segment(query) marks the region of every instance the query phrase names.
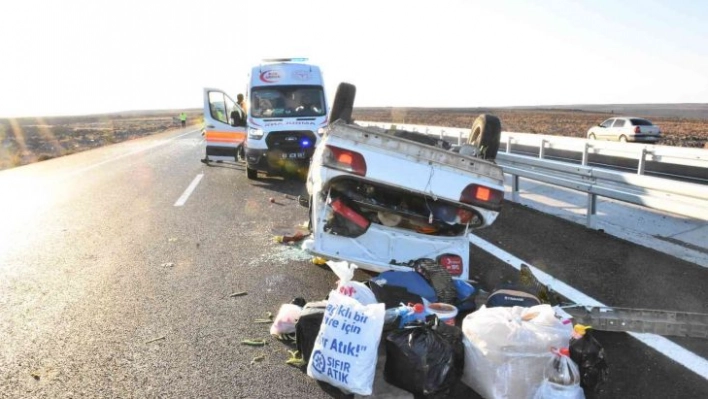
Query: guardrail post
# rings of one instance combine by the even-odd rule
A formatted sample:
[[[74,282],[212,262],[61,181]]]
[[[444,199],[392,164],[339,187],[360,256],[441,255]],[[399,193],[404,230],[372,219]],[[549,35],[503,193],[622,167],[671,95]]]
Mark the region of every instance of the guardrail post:
[[[462,144],[462,131],[458,131],[458,146],[461,146]]]
[[[510,136],[507,137],[506,146],[506,153],[510,153],[511,147],[511,145],[512,137]]]
[[[597,207],[597,195],[592,193],[588,193],[587,213],[587,217],[586,226],[589,228],[595,228],[595,223]]]
[[[585,142],[583,151],[582,156],[581,165],[586,166],[587,166],[588,161],[588,157],[589,143]]]
[[[520,202],[519,185],[520,178],[519,176],[514,174],[513,176],[512,174],[512,201],[518,203]]]
[[[640,154],[638,166],[638,172],[637,170],[638,175],[643,175],[645,170],[645,166],[646,158],[647,151],[645,147],[643,147]]]
[[[442,141],[444,138],[444,129],[441,129],[440,132],[439,137]]]
[[[544,158],[545,148],[546,141],[544,138],[542,141],[541,139],[541,144],[539,148],[539,158],[542,159]]]

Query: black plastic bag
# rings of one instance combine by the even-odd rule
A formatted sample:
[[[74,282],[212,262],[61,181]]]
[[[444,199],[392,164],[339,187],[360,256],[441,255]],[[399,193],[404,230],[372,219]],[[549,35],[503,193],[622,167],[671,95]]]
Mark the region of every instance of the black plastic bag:
[[[592,329],[588,329],[582,337],[572,340],[569,346],[570,354],[571,359],[578,365],[581,378],[581,387],[593,392],[597,392],[602,385],[608,380],[609,370],[604,349],[600,343],[592,335]]]
[[[440,323],[436,317],[432,320],[418,325],[396,330],[388,334],[386,338],[386,361],[384,371],[384,379],[389,383],[417,395],[428,397],[445,397],[451,388],[459,382],[464,368],[464,351],[462,331],[456,327]]]
[[[296,324],[296,347],[305,362],[308,362],[323,319],[327,301],[318,301],[316,302],[310,302],[305,305]]]

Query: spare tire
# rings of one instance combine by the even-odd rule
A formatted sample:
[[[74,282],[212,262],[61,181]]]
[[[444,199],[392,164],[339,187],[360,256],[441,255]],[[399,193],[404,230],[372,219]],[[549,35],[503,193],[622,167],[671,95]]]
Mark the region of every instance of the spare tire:
[[[501,134],[501,123],[499,118],[490,114],[481,114],[474,122],[471,129],[471,133],[468,140],[468,144],[475,145],[479,150],[479,157],[483,159],[494,160],[498,151]]]
[[[352,123],[352,116],[354,101],[356,93],[356,88],[354,85],[343,82],[338,86],[333,103],[330,115],[330,124],[340,119],[341,119],[348,124]]]

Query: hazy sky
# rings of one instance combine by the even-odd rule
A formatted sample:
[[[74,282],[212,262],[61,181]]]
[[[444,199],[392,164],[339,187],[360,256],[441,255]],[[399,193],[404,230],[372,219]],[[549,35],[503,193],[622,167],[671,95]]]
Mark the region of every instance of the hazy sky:
[[[708,102],[708,1],[643,1],[615,0],[561,1],[499,0],[311,1],[299,0],[160,1],[156,0],[78,1],[3,1],[0,5],[0,117],[13,116],[83,114],[131,110],[202,107],[202,87],[219,87],[233,95],[245,90],[248,69],[266,57],[306,57],[323,68],[330,103],[337,84],[343,80],[357,85],[357,106],[408,106],[451,107],[617,103]]]

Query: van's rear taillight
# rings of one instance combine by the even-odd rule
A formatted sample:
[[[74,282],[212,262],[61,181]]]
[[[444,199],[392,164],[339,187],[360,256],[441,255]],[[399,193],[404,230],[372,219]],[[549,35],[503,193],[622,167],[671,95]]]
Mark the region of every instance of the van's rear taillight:
[[[323,157],[323,164],[329,167],[354,173],[362,176],[366,175],[367,166],[364,157],[359,153],[333,146],[327,145],[324,150]]]
[[[458,276],[462,274],[463,268],[463,262],[461,257],[457,255],[446,254],[439,256],[437,260],[439,265],[446,269],[450,274],[454,276]]]
[[[635,126],[634,132],[635,134],[639,134],[641,131],[640,126]]]
[[[497,207],[500,205],[503,199],[504,195],[503,191],[494,189],[488,187],[475,184],[470,184],[463,190],[460,198],[460,202],[471,204],[476,204]]]

